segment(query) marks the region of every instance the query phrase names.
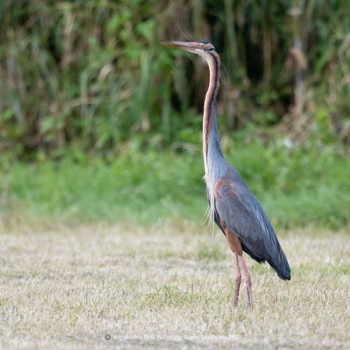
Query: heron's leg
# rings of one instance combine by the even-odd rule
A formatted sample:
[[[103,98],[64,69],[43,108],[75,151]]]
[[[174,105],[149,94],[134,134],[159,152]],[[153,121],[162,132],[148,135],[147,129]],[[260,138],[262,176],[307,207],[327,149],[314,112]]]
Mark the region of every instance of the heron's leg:
[[[234,253],[234,257],[235,273],[235,282],[234,297],[234,301],[233,306],[236,307],[238,303],[239,293],[241,281],[241,276],[239,264],[238,255],[237,253]]]
[[[241,256],[239,256],[242,267],[244,272],[247,289],[248,297],[248,305],[252,307],[253,306],[252,297],[252,293],[251,278],[247,267],[244,258],[242,254]]]
[[[239,240],[227,227],[223,222],[221,222],[225,235],[231,250],[232,250],[234,256],[235,274],[235,280],[234,301],[234,305],[232,306],[236,307],[238,303],[239,293],[241,281],[241,276],[238,256],[242,256],[242,249],[241,244]]]

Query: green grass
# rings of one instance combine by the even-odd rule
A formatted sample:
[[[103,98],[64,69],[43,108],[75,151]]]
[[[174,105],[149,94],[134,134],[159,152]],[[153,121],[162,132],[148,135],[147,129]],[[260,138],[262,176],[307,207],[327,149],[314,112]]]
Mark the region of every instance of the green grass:
[[[70,158],[57,162],[42,160],[32,164],[18,162],[4,168],[0,176],[2,216],[20,212],[30,217],[43,218],[77,222],[115,221],[124,220],[140,223],[153,223],[171,218],[181,218],[203,223],[207,204],[205,186],[203,180],[203,166],[201,153],[198,149],[192,153],[175,154],[174,152],[138,151],[116,155],[113,160],[107,162],[97,158],[90,157],[75,159]],[[349,224],[350,184],[348,179],[350,172],[350,161],[323,146],[322,152],[312,149],[300,149],[290,150],[283,146],[266,147],[258,143],[245,145],[239,144],[235,146],[231,145],[225,151],[230,162],[237,168],[248,185],[257,196],[274,224],[285,228],[313,225],[319,227],[339,228]]]
[[[205,210],[205,188],[202,179],[202,171],[198,157],[176,157],[171,154],[160,156],[155,153],[146,154],[138,153],[130,156],[119,157],[114,160],[112,164],[107,164],[96,158],[79,163],[72,161],[64,161],[56,163],[48,161],[32,165],[17,163],[7,173],[8,190],[14,203],[20,204],[22,210],[26,211],[35,216],[47,216],[70,220],[90,220],[94,221],[105,220],[113,221],[123,219],[146,222],[153,222],[165,217],[181,215],[187,217],[186,212],[189,208],[195,211],[191,214],[196,220]]]
[[[344,349],[350,346],[349,326],[350,252],[348,233],[305,229],[278,233],[282,245],[288,257],[292,270],[292,281],[282,282],[268,265],[259,265],[246,257],[253,284],[254,309],[249,309],[243,279],[238,309],[233,309],[234,268],[231,253],[223,236],[218,231],[211,235],[208,228],[181,221],[175,224],[169,221],[163,224],[146,227],[129,224],[56,225],[50,222],[43,223],[20,221],[14,216],[12,221],[0,221],[0,252],[2,268],[0,274],[0,348],[5,349],[43,348],[92,349],[106,349],[112,347],[127,349],[150,348],[181,348],[186,347],[264,349],[278,348],[291,349]],[[105,334],[110,334],[111,340],[105,340]]]

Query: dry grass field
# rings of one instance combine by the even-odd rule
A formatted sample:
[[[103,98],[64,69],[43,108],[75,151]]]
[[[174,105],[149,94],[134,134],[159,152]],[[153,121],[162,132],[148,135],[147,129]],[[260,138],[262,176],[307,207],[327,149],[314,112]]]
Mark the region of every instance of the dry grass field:
[[[135,227],[130,224],[76,226],[35,223],[15,219],[0,223],[0,344],[2,349],[107,349],[112,348],[135,349],[139,348],[184,349],[200,348],[275,349],[350,349],[350,248],[349,233],[344,231],[336,233],[309,229],[278,233],[292,268],[292,281],[282,282],[267,265],[260,265],[246,258],[252,274],[254,309],[248,309],[244,283],[238,309],[232,309],[233,279],[233,261],[225,240],[219,232],[210,233],[208,227],[185,223],[167,223],[146,227]]]

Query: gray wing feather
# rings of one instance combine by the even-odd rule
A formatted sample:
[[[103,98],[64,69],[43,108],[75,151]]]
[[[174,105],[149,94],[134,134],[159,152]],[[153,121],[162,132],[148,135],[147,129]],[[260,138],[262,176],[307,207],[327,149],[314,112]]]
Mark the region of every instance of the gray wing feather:
[[[223,185],[219,190],[215,202],[215,206],[219,216],[225,223],[242,242],[243,243],[260,258],[266,259],[267,250],[265,246],[265,241],[268,237],[267,233],[262,227],[258,216],[254,215],[256,210],[252,207],[248,207],[242,203],[244,203],[232,189],[226,185]]]
[[[240,240],[245,251],[255,259],[260,262],[266,260],[276,271],[281,278],[286,279],[290,279],[290,270],[288,262],[269,220],[266,214],[256,198],[250,191],[241,178],[236,176],[235,178],[229,177],[224,178],[215,198],[215,209],[219,216],[232,231]]]

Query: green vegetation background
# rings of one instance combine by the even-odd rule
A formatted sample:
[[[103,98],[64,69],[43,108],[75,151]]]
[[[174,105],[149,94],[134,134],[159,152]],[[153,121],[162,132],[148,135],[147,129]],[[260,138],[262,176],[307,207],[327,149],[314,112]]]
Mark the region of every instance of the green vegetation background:
[[[312,225],[339,228],[349,224],[350,192],[350,33],[350,2],[346,0],[294,1],[290,0],[264,1],[225,0],[221,2],[189,0],[170,1],[112,0],[96,1],[17,1],[5,0],[0,3],[0,208],[2,218],[17,214],[71,221],[128,220],[145,223],[180,218],[204,220],[206,201],[201,154],[201,110],[208,79],[207,68],[198,58],[160,46],[160,41],[207,39],[214,43],[226,67],[222,72],[222,85],[218,103],[219,124],[224,152],[263,204],[274,224],[285,227]]]

